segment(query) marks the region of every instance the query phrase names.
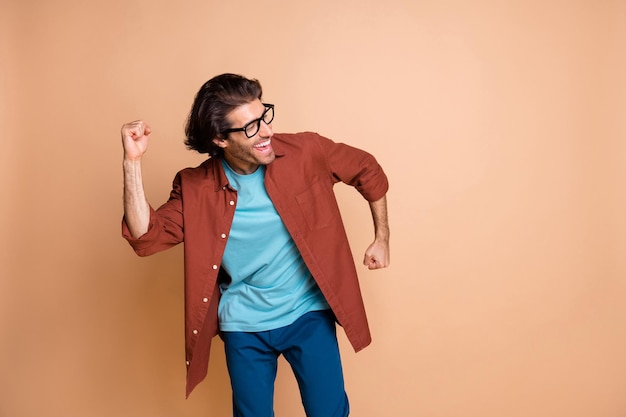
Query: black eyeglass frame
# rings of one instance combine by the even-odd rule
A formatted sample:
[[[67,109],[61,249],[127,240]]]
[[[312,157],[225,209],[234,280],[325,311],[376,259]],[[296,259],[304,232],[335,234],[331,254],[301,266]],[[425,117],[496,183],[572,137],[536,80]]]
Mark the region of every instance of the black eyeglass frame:
[[[220,133],[224,135],[234,132],[243,131],[247,138],[252,138],[258,133],[260,129],[260,125],[262,121],[268,125],[273,122],[274,116],[274,104],[262,103],[265,107],[265,111],[263,113],[260,117],[249,122],[244,126],[240,128],[234,128],[226,129]],[[247,129],[256,122],[257,128],[252,135],[248,135]],[[272,116],[271,118],[267,123],[264,119],[266,115],[272,109]]]

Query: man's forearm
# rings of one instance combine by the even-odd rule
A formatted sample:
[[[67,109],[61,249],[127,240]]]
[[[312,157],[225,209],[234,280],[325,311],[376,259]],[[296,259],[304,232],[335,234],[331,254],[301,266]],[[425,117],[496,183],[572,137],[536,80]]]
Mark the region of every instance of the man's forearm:
[[[388,220],[386,196],[384,196],[378,200],[369,203],[373,219],[374,225],[375,236],[375,240],[383,242],[388,242],[390,233]]]
[[[146,198],[143,186],[141,164],[141,160],[124,160],[123,164],[124,176],[124,208],[125,220],[131,234],[134,238],[138,238],[147,232],[150,219],[150,212],[149,205]]]

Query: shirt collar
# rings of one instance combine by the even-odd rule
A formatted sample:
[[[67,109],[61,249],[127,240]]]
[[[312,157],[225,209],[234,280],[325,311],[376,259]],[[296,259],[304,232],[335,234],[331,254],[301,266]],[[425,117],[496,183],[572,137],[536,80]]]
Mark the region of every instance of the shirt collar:
[[[207,162],[207,175],[211,175],[209,173],[212,169],[213,178],[217,179],[214,183],[214,191],[218,191],[228,186],[229,182],[221,162],[221,158],[211,157]]]
[[[212,157],[205,162],[208,164],[207,171],[207,175],[209,170],[212,170],[214,178],[216,178],[214,190],[216,192],[228,186],[229,188],[229,182],[221,162],[221,158]],[[282,157],[285,155],[285,151],[280,140],[275,140],[277,135],[272,136],[272,146],[274,150],[276,157]]]

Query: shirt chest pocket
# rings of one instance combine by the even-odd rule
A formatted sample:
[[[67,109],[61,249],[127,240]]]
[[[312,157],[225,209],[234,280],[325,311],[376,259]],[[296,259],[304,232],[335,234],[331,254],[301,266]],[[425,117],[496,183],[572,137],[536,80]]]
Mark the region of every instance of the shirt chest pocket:
[[[315,181],[310,188],[296,196],[296,200],[301,210],[307,224],[310,230],[317,230],[328,226],[332,224],[334,219],[338,214],[338,210],[335,198],[332,190],[325,186],[319,181]]]

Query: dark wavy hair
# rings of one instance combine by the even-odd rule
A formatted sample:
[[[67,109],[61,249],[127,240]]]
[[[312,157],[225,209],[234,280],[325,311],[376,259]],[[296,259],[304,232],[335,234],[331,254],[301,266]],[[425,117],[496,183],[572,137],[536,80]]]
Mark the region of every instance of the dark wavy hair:
[[[257,79],[248,79],[240,75],[226,73],[212,78],[201,87],[196,96],[186,123],[185,130],[186,137],[185,142],[186,148],[202,153],[206,153],[214,157],[223,157],[223,150],[213,143],[213,139],[223,137],[222,132],[232,127],[227,120],[226,116],[233,110],[239,106],[262,98],[262,87]]]

